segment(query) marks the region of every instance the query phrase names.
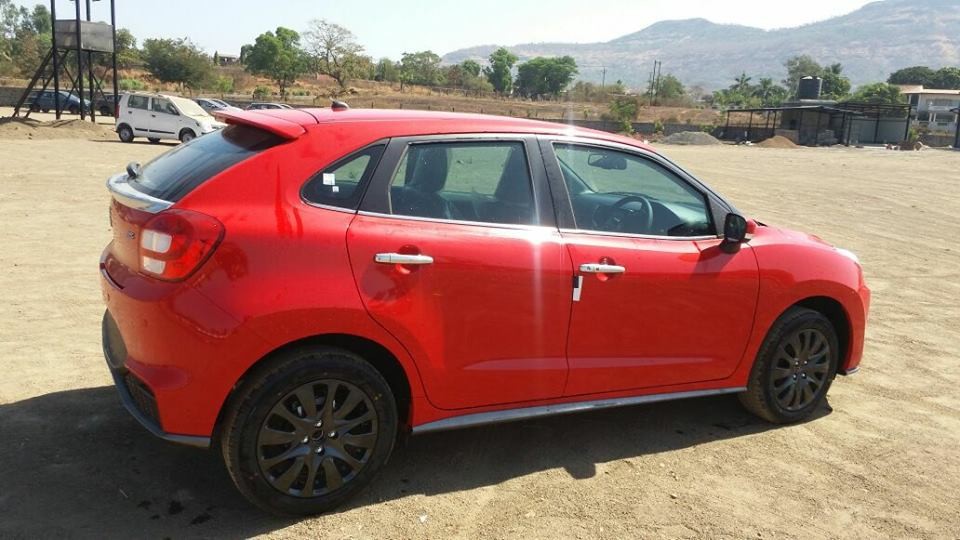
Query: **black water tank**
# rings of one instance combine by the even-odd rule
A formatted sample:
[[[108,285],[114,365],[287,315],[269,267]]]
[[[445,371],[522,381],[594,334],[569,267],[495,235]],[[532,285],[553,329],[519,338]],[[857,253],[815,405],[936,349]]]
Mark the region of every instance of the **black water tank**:
[[[816,100],[820,99],[822,88],[822,79],[819,77],[806,76],[799,80],[797,96],[798,94],[798,99],[805,100]]]

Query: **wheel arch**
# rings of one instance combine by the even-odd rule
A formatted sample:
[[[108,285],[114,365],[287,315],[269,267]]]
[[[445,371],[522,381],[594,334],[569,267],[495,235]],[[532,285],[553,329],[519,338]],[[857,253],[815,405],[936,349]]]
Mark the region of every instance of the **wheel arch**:
[[[401,425],[408,429],[412,421],[412,391],[408,374],[399,360],[388,348],[373,340],[353,334],[332,333],[314,335],[294,340],[272,350],[248,367],[246,371],[237,379],[220,408],[213,430],[213,441],[219,441],[223,418],[232,405],[235,398],[247,379],[259,370],[265,369],[276,359],[280,357],[287,351],[300,347],[323,346],[335,347],[350,351],[364,358],[383,376],[393,392]]]
[[[850,345],[852,340],[851,331],[851,323],[849,315],[841,302],[829,296],[812,296],[797,302],[790,307],[801,307],[813,310],[821,314],[829,320],[837,335],[838,342],[842,355],[838,362],[838,372],[844,374],[851,354]]]

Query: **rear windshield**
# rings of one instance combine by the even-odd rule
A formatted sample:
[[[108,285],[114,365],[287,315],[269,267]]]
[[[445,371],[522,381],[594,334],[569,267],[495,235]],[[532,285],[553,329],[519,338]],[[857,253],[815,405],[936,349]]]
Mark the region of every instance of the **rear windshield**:
[[[198,138],[158,157],[143,167],[142,174],[136,178],[130,180],[130,184],[138,190],[151,196],[170,202],[176,202],[197,187],[214,176],[258,153],[277,145],[283,141],[280,137],[256,128],[240,125],[233,125]]]

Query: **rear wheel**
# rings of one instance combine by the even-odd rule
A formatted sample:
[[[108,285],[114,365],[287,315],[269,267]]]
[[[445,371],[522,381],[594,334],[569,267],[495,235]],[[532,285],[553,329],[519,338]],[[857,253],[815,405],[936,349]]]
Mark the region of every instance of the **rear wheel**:
[[[134,137],[133,131],[131,127],[124,124],[118,127],[117,132],[119,137],[122,142],[128,143],[133,141]]]
[[[195,133],[189,129],[185,129],[180,132],[179,136],[179,140],[183,143],[187,143],[196,138]]]
[[[753,413],[773,423],[790,423],[806,419],[822,404],[836,374],[840,351],[835,330],[829,320],[820,313],[809,309],[796,307],[790,309],[775,322],[763,344],[751,372],[747,390],[739,396],[744,406]]]
[[[259,507],[275,513],[299,515],[315,514],[334,508],[367,485],[391,454],[397,430],[397,409],[390,387],[377,370],[361,358],[345,350],[321,347],[292,350],[246,380],[224,419],[221,444],[224,460],[233,480],[242,494]]]

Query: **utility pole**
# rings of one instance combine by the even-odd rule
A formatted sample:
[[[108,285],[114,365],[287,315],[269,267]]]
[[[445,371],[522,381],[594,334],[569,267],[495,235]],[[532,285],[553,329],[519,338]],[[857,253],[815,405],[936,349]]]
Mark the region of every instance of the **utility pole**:
[[[56,0],[51,0],[51,18],[52,26],[51,30],[52,44],[53,75],[54,81],[55,113],[55,119],[61,120],[61,112],[59,74],[59,51],[57,47],[56,20]]]
[[[76,5],[75,18],[75,31],[77,62],[77,86],[78,92],[77,94],[81,101],[79,109],[81,120],[85,120],[85,110],[83,106],[83,66],[82,40],[81,27],[81,6],[79,0],[74,0]]]
[[[87,53],[88,74],[89,86],[89,97],[91,121],[95,123],[95,108],[94,104],[95,100],[95,85],[93,59],[92,52],[88,50]],[[92,22],[92,17],[91,0],[86,0],[86,18],[87,22]],[[81,108],[83,110],[83,97],[81,92]],[[82,72],[79,76],[82,78]]]

